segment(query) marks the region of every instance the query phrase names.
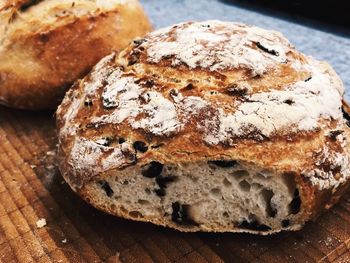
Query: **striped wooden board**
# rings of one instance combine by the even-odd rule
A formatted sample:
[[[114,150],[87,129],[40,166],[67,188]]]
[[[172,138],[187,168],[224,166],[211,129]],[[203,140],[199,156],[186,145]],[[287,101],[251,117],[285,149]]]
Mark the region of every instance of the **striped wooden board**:
[[[113,217],[96,210],[84,202],[72,192],[60,175],[55,165],[55,149],[56,145],[54,112],[28,112],[12,110],[0,107],[0,262],[139,262],[346,262],[350,262],[350,189],[338,205],[320,217],[316,222],[310,223],[300,232],[280,234],[268,237],[262,237],[243,234],[212,234],[204,233],[186,234],[148,224],[128,221]],[[37,227],[38,219],[46,219],[46,225],[41,228]]]

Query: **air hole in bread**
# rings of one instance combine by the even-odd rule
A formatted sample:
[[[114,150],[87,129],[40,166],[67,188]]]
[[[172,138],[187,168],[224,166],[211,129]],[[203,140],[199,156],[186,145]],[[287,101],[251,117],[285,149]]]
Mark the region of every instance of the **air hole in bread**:
[[[140,199],[138,201],[139,204],[144,205],[149,205],[150,203],[148,200]]]
[[[237,162],[233,160],[216,160],[212,161],[208,161],[209,164],[213,164],[220,167],[225,168],[233,167],[237,165]]]
[[[277,211],[273,206],[271,202],[271,200],[274,195],[273,191],[267,189],[263,189],[261,192],[262,195],[266,204],[266,213],[268,217],[275,217],[277,213]]]
[[[129,217],[136,218],[143,218],[143,215],[138,211],[130,211],[128,214],[131,216]]]
[[[159,177],[162,172],[163,168],[163,164],[160,163],[156,161],[151,161],[151,162],[143,167],[142,168],[142,172],[141,172],[144,177],[151,178]]]
[[[210,190],[210,192],[213,196],[217,197],[221,197],[222,196],[221,193],[221,189],[219,188],[214,188]]]
[[[99,180],[101,181],[98,181],[99,186],[103,189],[108,197],[112,197],[114,192],[110,186],[109,183],[103,180]]]
[[[251,186],[246,180],[242,180],[239,184],[239,185],[242,191],[243,190],[245,192],[249,192],[251,187]]]
[[[232,186],[232,183],[226,178],[224,178],[223,183],[224,186],[228,187]]]
[[[294,197],[289,206],[290,212],[291,214],[295,214],[299,213],[301,205],[301,199],[299,194],[299,190],[295,188]]]
[[[264,180],[267,178],[265,174],[266,173],[259,172],[255,174],[256,178],[258,178],[258,179],[263,181]]]
[[[237,181],[238,180],[239,180],[243,178],[244,177],[245,177],[249,176],[249,172],[245,170],[237,170],[231,173]]]

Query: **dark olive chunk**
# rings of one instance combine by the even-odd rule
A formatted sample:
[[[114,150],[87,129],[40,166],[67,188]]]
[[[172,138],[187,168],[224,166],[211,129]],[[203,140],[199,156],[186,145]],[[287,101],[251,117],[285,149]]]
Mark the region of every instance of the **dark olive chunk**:
[[[220,167],[226,168],[233,167],[237,165],[237,161],[233,160],[217,160],[213,161],[209,161],[209,163],[213,164]]]
[[[172,204],[172,211],[173,209],[172,216],[172,221],[178,223],[176,224],[185,225],[191,225],[198,226],[198,224],[191,219],[189,215],[189,211],[190,205],[182,204],[178,202],[176,202]]]
[[[252,220],[254,221],[249,222],[245,220],[238,225],[238,227],[250,230],[257,231],[268,231],[272,228],[264,224],[259,224],[257,220]]]
[[[166,192],[164,188],[158,188],[160,189],[155,189],[154,192],[155,192],[157,196],[162,197],[166,195]]]
[[[154,80],[150,79],[148,80],[146,80],[145,85],[146,87],[150,88],[154,86],[155,84]]]
[[[269,49],[264,46],[259,42],[256,43],[256,44],[258,48],[265,52],[275,56],[279,56],[279,54],[276,50],[270,49]]]
[[[294,103],[294,101],[290,99],[288,99],[283,102],[289,105],[295,104]]]
[[[343,116],[346,120],[347,127],[348,125],[350,128],[350,117],[348,113],[344,110],[344,107],[342,107],[342,110]]]
[[[160,163],[156,161],[151,161],[150,163],[144,166],[142,171],[142,175],[148,178],[153,178],[158,177],[161,173],[163,169],[163,164]]]
[[[195,88],[193,84],[192,83],[188,83],[183,89],[184,90],[191,90]]]
[[[127,141],[125,139],[120,137],[118,140],[119,145],[120,144],[122,144]]]
[[[37,4],[42,1],[44,0],[32,0],[28,1],[21,1],[25,3],[24,4],[23,3],[20,9],[23,13],[24,12],[31,7]]]
[[[169,183],[173,182],[177,179],[176,178],[175,176],[170,176],[164,177],[158,176],[156,179],[156,183],[158,184],[159,188],[157,189],[155,189],[155,193],[160,197],[165,196],[166,192],[165,188],[166,189]]]
[[[128,62],[128,66],[131,66],[137,63],[138,62],[138,58],[135,56],[131,56]]]
[[[106,147],[110,146],[113,141],[113,138],[111,137],[104,137],[102,138],[96,142],[98,144]]]
[[[343,133],[345,131],[339,130],[333,130],[335,131],[330,131],[329,135],[328,136],[332,141],[336,141],[337,140],[337,136]]]
[[[232,84],[230,84],[226,89],[225,93],[231,96],[236,96],[241,97],[247,94],[248,93],[248,89],[245,87],[240,87],[238,84],[234,83]]]
[[[289,206],[290,212],[290,213],[295,214],[299,213],[301,205],[301,200],[298,189],[296,189],[294,193],[294,197]]]
[[[168,184],[175,181],[176,177],[174,176],[169,176],[165,177],[158,177],[157,176],[156,181],[160,188],[166,188]]]
[[[287,219],[283,220],[282,220],[281,224],[283,228],[289,227],[290,225],[290,221]]]
[[[148,146],[146,145],[147,144],[141,141],[135,141],[133,145],[134,149],[140,152],[144,153],[148,150]]]
[[[98,183],[100,186],[105,192],[108,197],[112,197],[114,193],[114,192],[110,186],[109,183],[103,180],[99,181],[98,182]]]
[[[136,47],[140,46],[142,44],[148,40],[145,39],[135,39],[133,42]]]
[[[89,107],[90,107],[94,104],[93,103],[91,99],[86,99],[84,102],[84,106]]]

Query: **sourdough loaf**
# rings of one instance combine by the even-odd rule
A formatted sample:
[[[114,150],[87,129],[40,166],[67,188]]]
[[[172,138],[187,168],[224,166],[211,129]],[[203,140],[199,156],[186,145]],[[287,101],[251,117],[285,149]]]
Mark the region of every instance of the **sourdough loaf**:
[[[112,0],[106,1],[96,0],[4,0],[0,2],[0,104],[26,109],[56,108],[67,90],[75,80],[86,75],[99,60],[113,51],[123,49],[133,38],[143,35],[151,29],[150,23],[138,1],[138,0]]]
[[[238,23],[215,21],[182,23],[150,33],[144,38],[135,40],[118,55],[112,54],[104,58],[87,77],[77,82],[67,94],[56,114],[59,140],[59,169],[72,189],[97,208],[117,216],[140,221],[144,221],[185,231],[246,232],[257,234],[270,234],[285,230],[298,230],[308,221],[317,217],[320,212],[331,207],[339,198],[349,184],[349,117],[342,106],[343,86],[340,79],[329,65],[301,54],[280,33]]]

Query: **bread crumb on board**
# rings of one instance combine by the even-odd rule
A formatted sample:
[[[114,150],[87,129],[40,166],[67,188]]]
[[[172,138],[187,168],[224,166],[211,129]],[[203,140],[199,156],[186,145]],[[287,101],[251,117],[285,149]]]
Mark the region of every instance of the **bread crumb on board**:
[[[46,219],[44,218],[40,218],[42,219],[39,219],[36,223],[37,228],[42,228],[46,226],[47,224]]]

